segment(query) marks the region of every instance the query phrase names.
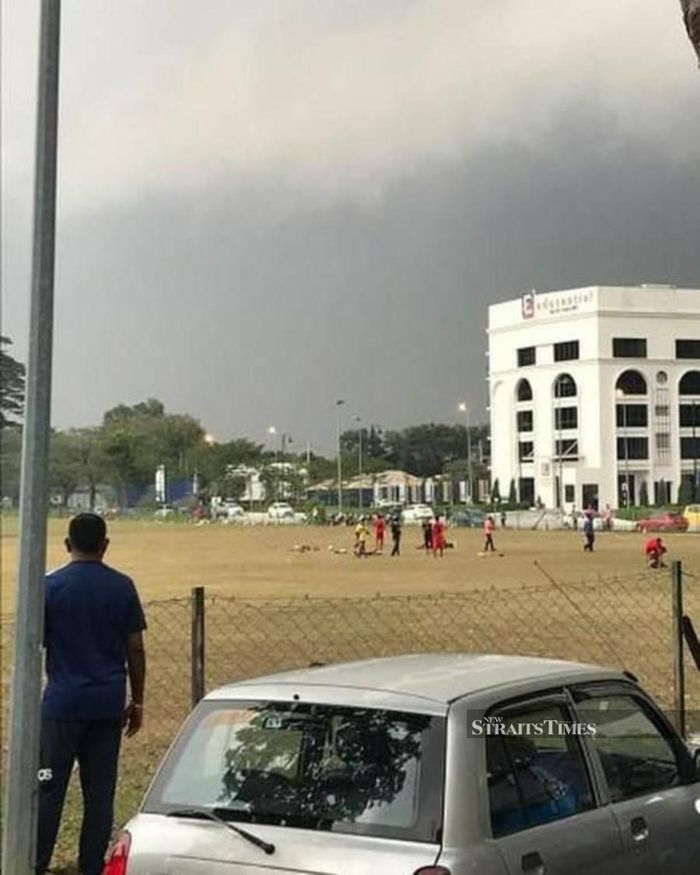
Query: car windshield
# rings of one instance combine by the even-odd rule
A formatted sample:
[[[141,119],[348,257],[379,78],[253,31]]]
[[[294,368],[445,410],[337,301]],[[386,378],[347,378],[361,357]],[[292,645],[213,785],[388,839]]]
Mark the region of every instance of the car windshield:
[[[164,813],[189,806],[206,807],[231,820],[431,842],[436,841],[441,822],[444,719],[436,717],[382,710],[293,703],[212,703],[202,704],[164,764],[144,804],[144,811]]]

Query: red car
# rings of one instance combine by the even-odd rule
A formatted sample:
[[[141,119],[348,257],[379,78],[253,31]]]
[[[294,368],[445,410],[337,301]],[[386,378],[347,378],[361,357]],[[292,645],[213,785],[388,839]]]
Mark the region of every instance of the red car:
[[[668,532],[672,531],[683,532],[687,530],[688,526],[688,520],[676,512],[663,512],[656,516],[640,520],[636,523],[636,530],[642,532],[650,532],[654,531],[663,532]]]

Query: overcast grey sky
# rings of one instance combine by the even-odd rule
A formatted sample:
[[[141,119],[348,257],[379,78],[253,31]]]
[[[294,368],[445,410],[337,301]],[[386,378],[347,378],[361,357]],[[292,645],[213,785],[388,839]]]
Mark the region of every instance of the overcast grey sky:
[[[666,282],[700,287],[700,78],[675,2],[627,0],[297,0],[63,0],[54,424],[59,427],[96,423],[107,407],[156,395],[173,411],[192,412],[220,439],[244,434],[262,441],[270,424],[293,435],[296,445],[333,446],[333,400],[346,398],[348,412],[391,428],[426,420],[457,421],[456,403],[467,397],[484,417],[486,306],[530,288],[544,290],[600,283]],[[3,0],[3,328],[24,355],[28,303],[38,0]]]

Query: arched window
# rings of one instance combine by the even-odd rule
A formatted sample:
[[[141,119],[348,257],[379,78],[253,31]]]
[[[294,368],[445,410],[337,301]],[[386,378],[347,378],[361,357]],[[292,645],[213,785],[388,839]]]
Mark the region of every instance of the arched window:
[[[624,395],[647,395],[647,384],[645,379],[642,374],[634,370],[629,370],[622,373],[619,377],[616,383],[616,389],[624,393]]]
[[[531,401],[533,397],[532,387],[527,379],[521,379],[518,383],[516,389],[517,402]]]
[[[700,396],[700,371],[687,371],[681,379],[679,386],[679,394],[682,396]]]
[[[566,398],[575,397],[577,394],[577,387],[573,378],[568,374],[559,374],[554,383],[554,398]]]

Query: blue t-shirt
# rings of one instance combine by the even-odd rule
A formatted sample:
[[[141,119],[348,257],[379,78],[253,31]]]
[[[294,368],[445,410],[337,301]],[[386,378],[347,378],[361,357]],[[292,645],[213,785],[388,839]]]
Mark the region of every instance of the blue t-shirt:
[[[45,605],[45,636],[47,685],[44,692],[43,715],[49,719],[78,720],[118,719],[125,708],[127,644],[129,635],[144,630],[146,625],[142,607],[133,582],[130,578],[99,561],[72,561],[46,576]]]

